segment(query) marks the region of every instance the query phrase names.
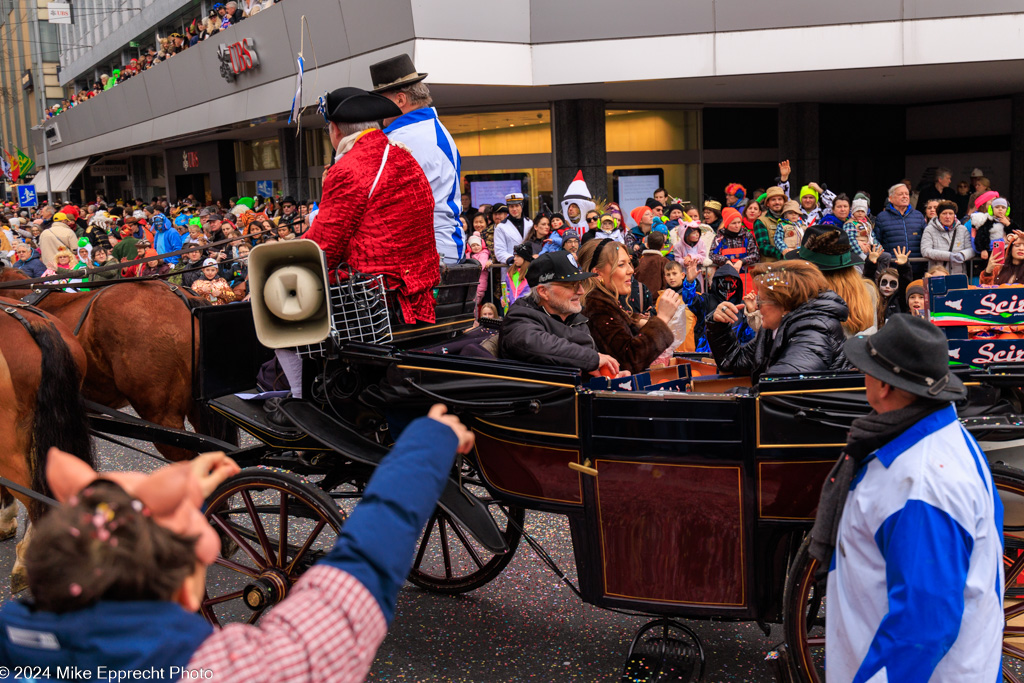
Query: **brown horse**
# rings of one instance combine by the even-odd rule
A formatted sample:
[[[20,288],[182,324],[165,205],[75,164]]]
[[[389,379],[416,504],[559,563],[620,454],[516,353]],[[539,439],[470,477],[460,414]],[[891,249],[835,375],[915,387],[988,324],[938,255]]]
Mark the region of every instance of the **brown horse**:
[[[50,496],[45,477],[45,464],[48,451],[53,446],[72,453],[92,464],[91,445],[88,422],[79,391],[87,364],[85,351],[67,327],[59,321],[23,308],[15,308],[10,300],[0,298],[0,474],[16,484]],[[0,489],[0,502],[3,506],[4,539],[15,534],[17,527],[17,506],[8,489]],[[29,536],[28,532],[18,545],[17,558],[11,577],[12,593],[24,588],[24,570],[21,561]],[[45,505],[19,493],[13,493],[28,509],[30,523],[45,511]]]
[[[88,368],[82,392],[87,399],[115,409],[131,405],[142,419],[167,427],[184,429],[186,417],[197,432],[237,444],[237,432],[221,417],[197,404],[193,399],[192,384],[194,359],[192,342],[199,332],[190,310],[206,302],[162,281],[114,284],[87,292],[71,293],[55,290],[39,302],[38,307],[58,318],[74,331],[87,354]],[[156,445],[163,455],[175,461],[194,457],[194,452],[170,446]],[[27,278],[17,269],[5,268],[0,274],[0,283]],[[28,288],[0,289],[0,296],[20,298],[30,294]]]

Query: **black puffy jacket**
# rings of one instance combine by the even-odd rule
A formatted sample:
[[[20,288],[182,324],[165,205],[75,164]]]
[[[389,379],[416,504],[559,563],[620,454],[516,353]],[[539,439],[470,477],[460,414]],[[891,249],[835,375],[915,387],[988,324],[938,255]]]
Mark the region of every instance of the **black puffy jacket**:
[[[599,367],[599,355],[589,330],[587,318],[579,313],[571,315],[564,321],[549,314],[527,296],[513,303],[503,320],[499,336],[499,357],[530,363],[578,368],[586,373],[595,370]]]
[[[753,377],[755,383],[762,374],[800,374],[853,369],[842,350],[846,339],[842,324],[848,317],[849,311],[845,302],[833,291],[826,291],[814,299],[809,300],[786,315],[777,331],[762,329],[753,340],[741,346],[732,332],[731,325],[714,321],[712,312],[707,319],[707,332],[708,340],[720,372]]]

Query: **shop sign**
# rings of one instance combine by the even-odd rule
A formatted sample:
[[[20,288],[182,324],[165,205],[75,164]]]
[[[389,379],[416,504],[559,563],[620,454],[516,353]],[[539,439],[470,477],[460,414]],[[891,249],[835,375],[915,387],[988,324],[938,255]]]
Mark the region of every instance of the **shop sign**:
[[[49,24],[65,24],[69,25],[73,23],[71,7],[70,3],[64,2],[49,2],[47,6]]]
[[[125,163],[108,163],[104,164],[96,164],[90,167],[89,166],[90,174],[94,177],[128,175],[128,165]]]
[[[184,151],[182,154],[182,164],[183,168],[186,172],[193,170],[198,169],[200,165],[200,157],[198,152],[194,151]]]
[[[229,45],[221,44],[217,53],[221,62],[220,71],[221,75],[230,83],[234,82],[237,76],[259,66],[259,59],[255,47],[255,40],[250,37]]]

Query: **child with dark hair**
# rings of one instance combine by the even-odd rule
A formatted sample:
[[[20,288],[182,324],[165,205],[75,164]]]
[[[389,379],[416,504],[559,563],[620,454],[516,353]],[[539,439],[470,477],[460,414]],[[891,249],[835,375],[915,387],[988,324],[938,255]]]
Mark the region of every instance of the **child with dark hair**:
[[[9,667],[74,667],[96,679],[102,671],[159,670],[153,677],[172,681],[187,671],[208,670],[222,683],[272,680],[285,683],[364,680],[394,612],[397,596],[412,564],[415,544],[448,479],[455,453],[472,449],[473,434],[436,404],[427,416],[412,422],[377,468],[333,548],[291,587],[286,598],[263,616],[259,626],[235,624],[217,632],[196,613],[206,592],[206,570],[220,552],[221,539],[200,510],[204,500],[224,481],[240,469],[222,453],[203,455],[189,463],[176,463],[147,476],[140,473],[97,473],[84,461],[55,449],[49,451],[46,477],[61,506],[38,522],[26,559],[33,601],[10,601],[0,607],[0,662]]]
[[[881,296],[879,311],[880,328],[888,318],[897,313],[908,313],[909,308],[906,298],[907,287],[913,280],[912,268],[909,263],[909,251],[900,247],[896,248],[896,258],[894,262],[884,255],[882,245],[873,245],[864,264],[864,277],[875,282],[878,286]]]
[[[663,273],[665,265],[669,261],[661,254],[666,242],[666,235],[660,232],[651,232],[645,237],[646,249],[642,251],[634,276],[638,281],[645,285],[650,292],[655,295],[665,288]]]

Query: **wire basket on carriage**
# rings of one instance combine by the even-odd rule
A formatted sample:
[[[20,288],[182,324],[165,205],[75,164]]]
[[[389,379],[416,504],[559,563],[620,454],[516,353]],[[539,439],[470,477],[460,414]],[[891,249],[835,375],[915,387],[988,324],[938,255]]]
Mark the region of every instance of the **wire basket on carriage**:
[[[391,342],[392,332],[384,276],[354,276],[340,283],[329,285],[329,303],[331,311],[331,336],[338,347],[348,341],[379,344]],[[316,344],[301,346],[297,350],[301,357],[323,357],[328,355],[328,340]]]

